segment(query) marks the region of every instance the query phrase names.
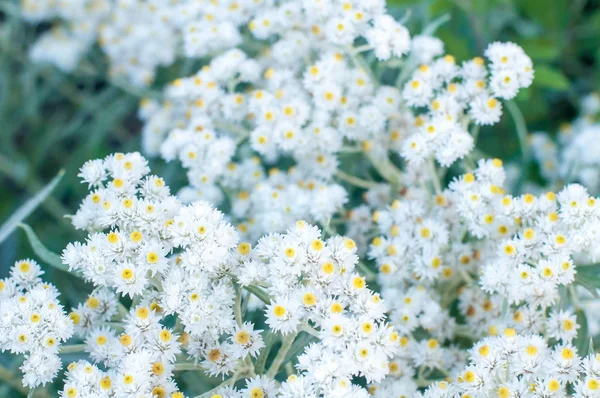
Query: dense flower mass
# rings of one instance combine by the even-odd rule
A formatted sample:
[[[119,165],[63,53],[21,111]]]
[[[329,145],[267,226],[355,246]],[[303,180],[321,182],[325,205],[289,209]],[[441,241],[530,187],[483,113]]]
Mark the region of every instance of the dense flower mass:
[[[560,126],[557,143],[546,132],[536,132],[531,135],[531,142],[534,158],[539,164],[541,174],[551,186],[558,186],[565,182],[580,181],[595,194],[600,193],[600,174],[599,163],[600,155],[598,151],[597,138],[600,134],[600,125],[597,120],[600,113],[600,94],[595,93],[585,96],[581,101],[581,115],[571,123],[566,123]]]
[[[285,235],[271,234],[261,238],[255,248],[248,242],[239,243],[236,231],[223,218],[223,214],[201,201],[186,206],[171,196],[162,179],[150,175],[146,160],[137,153],[111,155],[105,159],[89,161],[82,167],[80,175],[91,190],[73,219],[74,225],[89,232],[86,243],[70,244],[63,253],[64,263],[101,288],[71,313],[70,317],[95,364],[81,362],[70,365],[63,395],[103,393],[113,396],[176,393],[177,388],[172,378],[178,354],[184,350],[194,361],[190,366],[214,375],[226,375],[241,372],[254,374],[254,366],[247,361],[257,356],[265,345],[262,333],[249,322],[243,322],[240,304],[243,297],[240,288],[246,288],[267,303],[264,312],[266,324],[273,334],[282,334],[284,346],[302,331],[316,340],[298,358],[298,376],[282,385],[282,389],[341,394],[359,388],[351,384],[352,377],[362,375],[370,381],[380,381],[388,371],[388,358],[397,351],[400,336],[385,321],[386,309],[380,296],[367,288],[365,278],[353,271],[358,261],[354,240],[337,236],[325,240],[318,228],[299,220]],[[118,298],[111,296],[109,287],[122,296],[129,295],[138,304],[118,315]],[[248,381],[253,389],[276,389],[272,381],[260,378]],[[176,315],[180,326],[176,331],[160,323],[169,315]],[[122,318],[119,332],[106,324],[115,315]],[[98,385],[88,385],[88,376],[82,377],[80,368],[89,369]],[[277,357],[267,373],[276,376],[279,364]],[[115,370],[107,374],[98,368],[98,363]]]
[[[481,126],[496,125],[507,108],[516,119],[520,112],[513,99],[535,79],[532,60],[516,43],[492,42],[481,55],[464,61],[454,57],[434,35],[438,20],[416,35],[386,12],[385,1],[305,0],[300,1],[88,0],[79,2],[23,0],[22,15],[30,22],[54,21],[53,29],[43,34],[30,51],[32,60],[52,63],[64,71],[74,71],[97,42],[108,58],[110,79],[119,77],[136,86],[151,86],[159,69],[183,57],[187,72],[164,87],[159,95],[141,99],[142,152],[160,163],[174,163],[186,181],[173,193],[164,178],[151,174],[148,160],[139,152],[117,153],[82,164],[79,176],[89,191],[70,221],[86,237],[67,244],[60,259],[69,272],[94,286],[84,301],[64,311],[54,287],[41,281],[42,269],[34,260],[19,261],[0,285],[0,349],[26,356],[21,368],[24,386],[37,387],[54,381],[62,365],[60,354],[83,352],[57,380],[60,397],[170,398],[465,397],[600,397],[600,362],[590,338],[600,334],[597,300],[600,219],[600,168],[595,141],[600,100],[592,94],[582,102],[582,116],[562,131],[557,143],[546,133],[527,134],[517,121],[524,168],[475,150]],[[530,159],[536,161],[545,186],[527,180]],[[198,70],[189,69],[191,59],[204,65]]]
[[[72,336],[74,327],[58,300],[59,292],[53,285],[42,282],[41,277],[44,273],[38,263],[30,259],[18,261],[10,270],[10,277],[0,280],[0,350],[7,350],[14,354],[25,354],[25,359],[21,367],[23,374],[23,384],[32,388],[49,382],[56,376],[61,367],[61,362],[58,355],[61,344]]]

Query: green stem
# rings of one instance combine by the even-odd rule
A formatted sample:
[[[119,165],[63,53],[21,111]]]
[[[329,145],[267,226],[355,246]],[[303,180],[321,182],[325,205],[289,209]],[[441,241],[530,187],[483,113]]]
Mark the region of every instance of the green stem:
[[[401,183],[402,175],[400,171],[390,160],[387,156],[377,157],[371,152],[367,152],[366,155],[374,167],[381,176],[386,180],[395,188],[399,187]]]
[[[214,124],[217,129],[227,131],[233,133],[241,138],[245,138],[249,137],[250,133],[248,130],[241,126],[236,124],[219,121],[214,121]]]
[[[236,322],[238,326],[238,327],[242,327],[242,321],[243,321],[241,305],[242,303],[242,290],[237,284],[235,285],[236,295],[234,307],[234,311]]]
[[[356,52],[355,48],[350,47],[346,49],[346,53],[349,55],[352,60],[355,67],[365,72],[369,77],[372,84],[376,87],[380,86],[379,80],[375,78],[373,71],[364,58],[360,54],[360,52]]]
[[[29,389],[23,386],[19,377],[12,372],[8,369],[1,365],[0,366],[0,380],[7,385],[24,395],[28,393]]]
[[[377,273],[368,268],[368,266],[364,263],[360,261],[357,263],[357,267],[360,272],[366,276],[367,281],[375,281],[377,278]]]
[[[298,332],[294,333],[287,334],[283,339],[282,344],[276,356],[267,373],[266,372],[267,377],[274,379],[279,371],[279,369],[283,363],[287,353],[290,349],[295,339],[298,334]]]
[[[208,398],[213,396],[216,391],[225,386],[229,386],[235,384],[235,383],[239,378],[244,376],[247,369],[243,369],[239,371],[236,371],[232,377],[208,391],[193,398]]]
[[[61,346],[59,350],[59,354],[66,354],[82,352],[86,349],[86,344],[76,344],[74,345],[69,345]]]
[[[308,324],[304,324],[301,329],[303,331],[317,338],[319,338],[319,332]]]
[[[441,187],[438,175],[436,171],[435,164],[433,158],[429,159],[428,164],[429,171],[435,191],[436,195],[441,193]]]
[[[248,286],[243,286],[246,290],[254,295],[266,304],[270,304],[271,302],[269,295],[262,288],[255,286],[250,285]]]
[[[575,288],[573,284],[572,284],[568,286],[570,297],[571,295],[572,302],[575,309],[576,310],[578,310],[582,308],[578,298],[578,296],[575,290]]]
[[[474,147],[476,145],[480,131],[481,126],[477,124],[473,124],[470,130],[470,133],[473,138],[474,143]]]
[[[174,367],[174,371],[181,371],[200,370],[204,370],[204,369],[201,365],[194,363],[176,363]]]
[[[359,54],[366,51],[372,50],[373,48],[371,45],[367,44],[356,47],[354,47],[352,51],[353,51],[354,54]]]
[[[277,335],[269,332],[265,339],[265,346],[262,350],[255,363],[255,370],[256,374],[263,374],[267,360],[271,349],[273,345],[277,339]]]
[[[0,383],[11,388],[20,393],[29,397],[40,398],[49,398],[51,397],[48,392],[45,388],[39,389],[30,389],[22,385],[21,377],[10,370],[1,365],[0,366],[0,381],[3,383]]]
[[[125,328],[125,324],[121,322],[104,322],[100,324],[103,326],[107,326],[117,330],[124,330]]]
[[[126,306],[119,301],[118,302],[117,306],[118,312],[119,320],[122,320],[126,318],[129,313],[129,310],[125,307]]]
[[[528,142],[528,133],[526,123],[522,113],[514,101],[506,101],[506,107],[512,118],[515,124],[522,155],[521,175],[519,181],[518,190],[520,191],[528,176],[530,159],[530,150]]]
[[[377,185],[375,182],[364,180],[360,178],[350,175],[346,173],[341,170],[337,170],[336,172],[336,176],[342,180],[360,188],[369,189],[374,187]]]

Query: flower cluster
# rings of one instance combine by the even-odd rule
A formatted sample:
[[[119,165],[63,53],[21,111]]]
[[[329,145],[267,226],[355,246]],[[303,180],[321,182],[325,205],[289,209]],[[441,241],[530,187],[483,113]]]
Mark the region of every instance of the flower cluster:
[[[533,78],[532,60],[514,43],[497,43],[490,44],[485,53],[490,63],[487,67],[483,58],[477,57],[458,66],[453,56],[449,55],[435,59],[429,64],[421,64],[413,74],[402,90],[402,97],[408,106],[421,107],[428,107],[428,113],[415,118],[416,132],[405,141],[402,150],[402,156],[412,165],[419,166],[428,159],[435,157],[439,164],[446,167],[467,155],[473,149],[474,143],[473,137],[465,130],[471,120],[478,126],[498,123],[502,112],[501,99],[508,100],[516,96],[519,89],[530,86]]]
[[[457,336],[466,335],[475,342],[486,335],[496,336],[504,327],[526,334],[543,334],[548,339],[570,344],[576,335],[578,326],[571,311],[557,311],[555,306],[560,299],[560,288],[574,282],[576,269],[574,260],[597,259],[598,199],[591,197],[581,185],[571,184],[556,194],[550,191],[538,196],[527,194],[516,196],[507,195],[504,188],[505,172],[500,159],[479,160],[477,169],[454,179],[445,190],[433,195],[427,189],[409,188],[403,198],[380,210],[371,211],[371,225],[376,226],[379,234],[372,241],[367,255],[376,262],[382,295],[390,305],[390,320],[402,337],[406,351],[393,360],[401,371],[396,372],[397,379],[385,380],[381,389],[414,389],[413,379],[422,367],[454,375],[460,371],[466,360],[464,352],[451,344]],[[556,343],[540,338],[549,348]],[[458,314],[449,307],[456,301]]]
[[[150,175],[146,159],[137,153],[116,154],[84,164],[79,175],[91,190],[72,219],[74,226],[89,232],[86,242],[69,244],[63,253],[63,260],[75,274],[93,283],[97,288],[67,316],[55,301],[56,290],[39,279],[40,267],[31,260],[17,263],[9,279],[3,281],[3,320],[5,327],[23,324],[5,334],[7,348],[16,353],[31,352],[23,367],[26,384],[34,386],[51,380],[59,369],[58,343],[75,334],[85,342],[84,347],[91,361],[78,361],[69,365],[61,397],[182,396],[175,381],[175,372],[197,370],[215,376],[247,377],[245,389],[222,386],[220,394],[225,397],[248,393],[254,396],[274,396],[278,394],[283,397],[365,395],[367,390],[353,383],[354,377],[363,376],[370,382],[381,381],[389,370],[389,360],[400,348],[400,336],[385,320],[386,307],[380,295],[367,288],[365,278],[355,271],[358,260],[356,245],[353,240],[339,236],[324,238],[319,228],[300,220],[285,234],[269,234],[260,239],[254,249],[249,241],[238,243],[237,233],[220,212],[203,201],[184,205],[169,194],[169,189],[159,177]],[[256,298],[265,303],[264,316],[268,339],[281,338],[282,347],[264,375],[255,373],[261,367],[258,355],[268,355],[264,333],[244,318],[244,312],[261,307]],[[284,359],[301,332],[310,338],[298,348],[297,371],[279,386],[274,382]],[[133,298],[129,309],[120,300],[125,296]],[[182,353],[194,361],[182,363]],[[44,311],[38,310],[41,299]],[[169,328],[173,316],[177,321]],[[40,345],[46,349],[33,351]]]
[[[532,62],[519,47],[511,43],[494,43],[485,51],[490,63],[487,67],[482,57],[457,65],[452,55],[443,56],[442,43],[429,36],[418,36],[412,43],[401,24],[395,27],[394,47],[404,40],[407,44],[393,54],[406,57],[407,68],[398,74],[398,83],[405,82],[410,72],[418,66],[402,91],[391,85],[380,85],[360,61],[361,52],[371,50],[381,59],[389,17],[385,15],[375,21],[375,26],[360,25],[368,43],[365,48],[349,46],[360,31],[351,35],[347,42],[325,33],[325,42],[311,41],[309,36],[321,31],[312,24],[310,31],[303,31],[303,21],[281,36],[270,51],[252,59],[240,49],[229,50],[214,58],[194,75],[174,80],[165,91],[165,102],[142,100],[140,115],[144,121],[144,149],[149,154],[159,154],[167,161],[179,160],[187,171],[190,184],[178,195],[186,200],[202,199],[220,203],[227,195],[242,233],[249,231],[253,240],[265,233],[285,230],[286,226],[298,219],[325,223],[347,202],[347,194],[333,179],[347,176],[339,171],[341,163],[348,154],[363,152],[367,160],[382,174],[386,172],[397,181],[399,173],[391,163],[384,161],[388,151],[401,153],[415,171],[425,161],[435,158],[443,166],[449,166],[469,153],[474,146],[474,139],[467,129],[472,120],[477,124],[492,124],[499,120],[502,108],[500,100],[513,98],[519,89],[530,85],[533,75]],[[284,173],[272,168],[267,174],[264,167],[290,158],[294,164]],[[429,105],[429,112],[421,115],[406,106],[420,107]],[[252,30],[259,39],[280,31],[269,28],[263,37]],[[342,23],[339,30],[348,26]]]
[[[541,397],[597,397],[600,393],[600,357],[594,354],[581,357],[568,338],[554,336],[561,343],[550,347],[543,336],[535,334],[519,334],[512,328],[506,328],[500,335],[486,338],[478,342],[470,351],[470,363],[457,377],[457,382],[450,384],[442,382],[428,388],[423,395],[424,397],[477,396],[496,395],[500,397],[522,396]],[[574,321],[566,317],[562,322],[574,326]]]
[[[320,394],[336,396],[348,394],[357,388],[350,383],[353,377],[362,375],[369,381],[380,381],[388,371],[388,359],[399,347],[399,335],[384,321],[386,308],[380,296],[367,288],[365,278],[356,272],[355,268],[358,261],[354,240],[335,236],[323,241],[320,229],[300,221],[285,234],[270,234],[260,239],[256,247],[247,253],[240,264],[240,283],[247,284],[261,279],[272,299],[265,311],[266,321],[271,329],[285,334],[296,333],[306,328],[322,341],[309,345],[299,358],[297,368],[302,371],[300,384],[295,378],[288,388],[294,390],[300,385]]]
[[[180,1],[173,3],[168,1],[88,0],[76,2],[24,0],[22,4],[23,17],[33,23],[49,21],[55,22],[53,28],[42,35],[30,50],[30,57],[37,62],[48,62],[65,71],[73,71],[94,43],[98,42],[109,61],[109,76],[114,77],[122,76],[135,86],[144,86],[152,83],[159,67],[173,65],[180,47],[184,48],[185,55],[189,57],[199,57],[224,48],[230,48],[240,43],[242,39],[239,28],[247,23],[255,10],[263,7],[257,3],[219,2],[201,4],[193,0]]]
[[[177,199],[169,195],[169,190],[161,178],[154,176],[145,176],[149,171],[146,160],[137,153],[130,154],[116,154],[101,160],[88,161],[82,168],[80,175],[92,190],[85,199],[72,219],[75,228],[87,230],[90,234],[85,243],[69,244],[63,254],[63,261],[73,270],[81,271],[86,279],[97,285],[115,288],[118,292],[132,296],[140,293],[150,284],[152,276],[165,274],[169,268],[167,256],[175,244],[169,228],[181,206]]]
[[[0,280],[0,350],[7,350],[14,354],[25,354],[25,360],[20,368],[23,373],[23,384],[30,387],[34,387],[48,383],[56,376],[61,367],[61,362],[58,356],[60,345],[73,335],[73,326],[58,299],[59,292],[53,285],[44,283],[40,277],[44,273],[39,264],[32,259],[17,261],[10,270],[10,277]]]
[[[125,317],[122,333],[118,334],[110,327],[95,326],[86,336],[86,349],[96,364],[102,364],[112,371],[104,372],[95,365],[84,361],[70,364],[62,395],[63,397],[94,396],[118,397],[123,396],[170,396],[178,390],[172,378],[176,355],[181,352],[177,334],[172,333],[171,329],[162,326],[159,322],[161,318],[157,313],[158,307],[139,305]]]
[[[551,192],[538,196],[527,194],[517,197],[503,194],[501,173],[486,173],[488,169],[479,167],[475,172],[477,177],[466,175],[463,179],[456,181],[455,192],[460,197],[457,211],[466,221],[469,232],[477,237],[491,238],[496,244],[490,248],[496,252],[486,253],[481,276],[481,286],[487,292],[500,294],[512,304],[527,302],[530,306],[545,308],[555,303],[559,297],[558,286],[570,284],[574,279],[575,271],[572,256],[576,253],[585,253],[590,251],[593,258],[597,257],[592,244],[598,239],[597,231],[600,220],[597,198],[590,197],[582,185],[571,184],[557,194]]]
[[[600,182],[593,118],[600,108],[598,97],[587,97],[582,106],[584,114],[558,141],[566,148],[562,153],[546,134],[533,134],[530,143],[548,187],[536,187],[524,178],[512,187],[502,159],[483,159],[475,148],[480,126],[497,124],[504,108],[518,114],[513,98],[533,81],[533,61],[515,43],[491,43],[482,56],[459,62],[447,53],[431,27],[414,36],[386,12],[383,0],[367,1],[87,1],[74,8],[64,1],[23,2],[24,16],[33,22],[58,18],[66,22],[41,38],[31,53],[33,58],[49,60],[70,71],[96,39],[109,57],[112,75],[123,75],[135,85],[151,84],[158,66],[173,64],[178,50],[185,58],[204,58],[201,69],[168,83],[160,98],[141,100],[139,114],[143,122],[143,152],[183,166],[188,182],[173,195],[163,179],[150,173],[147,160],[138,153],[119,153],[85,163],[79,175],[90,191],[72,219],[74,227],[89,234],[84,242],[69,243],[61,258],[74,274],[92,283],[96,289],[67,316],[56,301],[56,290],[40,282],[41,269],[31,260],[17,264],[1,289],[0,347],[26,355],[24,384],[32,386],[52,380],[60,366],[57,346],[73,334],[83,341],[88,358],[69,364],[61,397],[185,397],[180,372],[198,372],[224,381],[203,396],[236,398],[367,397],[528,397],[600,397],[600,360],[586,346],[589,335],[597,332],[593,300],[583,288],[597,294],[597,261],[600,257],[600,211],[596,194]],[[58,323],[49,323],[48,302]]]
[[[558,134],[558,139],[556,143],[547,133],[541,132],[534,133],[529,137],[534,157],[539,165],[540,173],[551,186],[559,186],[565,182],[580,182],[594,194],[600,193],[600,168],[598,147],[595,143],[600,131],[600,125],[597,121],[600,110],[600,95],[595,92],[584,97],[581,101],[581,115],[571,123],[562,125]]]

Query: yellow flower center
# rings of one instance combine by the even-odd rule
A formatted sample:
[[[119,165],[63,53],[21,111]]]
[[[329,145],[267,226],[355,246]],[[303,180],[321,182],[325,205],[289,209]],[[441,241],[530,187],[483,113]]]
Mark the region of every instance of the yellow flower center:
[[[366,283],[364,278],[357,276],[353,279],[352,283],[354,288],[357,289],[361,289],[365,287]]]
[[[273,309],[273,312],[276,317],[283,317],[286,313],[286,311],[284,307],[280,305],[276,305]]]
[[[164,371],[164,367],[162,363],[160,362],[155,362],[152,366],[152,372],[153,374],[158,376],[162,375]]]
[[[306,306],[314,306],[316,303],[316,298],[314,294],[312,293],[305,293],[302,299],[303,304]]]
[[[129,269],[124,269],[121,273],[121,277],[126,280],[130,280],[133,278],[134,274],[133,270]]]
[[[162,330],[159,335],[160,339],[164,342],[168,342],[170,341],[172,336],[169,330]]]
[[[147,263],[152,264],[154,264],[158,262],[159,258],[158,254],[154,252],[149,252],[146,257]]]
[[[143,236],[141,232],[137,231],[135,231],[130,234],[130,238],[134,243],[138,243],[142,240]]]
[[[87,306],[92,309],[96,309],[99,306],[100,302],[98,298],[94,297],[89,297],[87,301],[86,302]]]
[[[243,242],[238,245],[238,251],[241,255],[245,255],[249,254],[251,250],[251,246],[250,244],[246,242]]]
[[[131,336],[127,334],[122,334],[119,339],[120,343],[124,346],[128,346],[131,345],[132,341],[132,340]]]
[[[107,376],[101,379],[99,384],[100,384],[101,389],[105,390],[111,388],[112,384],[110,377]]]
[[[235,334],[235,340],[238,344],[243,345],[247,345],[250,340],[250,334],[247,332],[243,330],[240,331]]]

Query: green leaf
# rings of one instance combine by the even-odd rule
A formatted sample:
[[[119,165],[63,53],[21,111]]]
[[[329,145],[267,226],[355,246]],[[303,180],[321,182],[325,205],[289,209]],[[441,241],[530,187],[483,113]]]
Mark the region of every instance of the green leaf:
[[[535,73],[535,77],[533,83],[533,85],[539,88],[547,88],[552,89],[558,91],[565,91],[570,87],[570,83],[566,76],[559,70],[554,68],[547,65],[534,65]]]
[[[446,53],[455,57],[457,61],[462,61],[470,58],[472,54],[471,50],[469,48],[468,42],[466,38],[456,35],[456,33],[451,30],[445,30],[444,32],[440,32],[438,35],[444,43],[446,49]]]
[[[48,184],[33,197],[26,202],[13,213],[4,223],[0,228],[0,244],[17,228],[18,224],[30,215],[49,195],[60,181],[64,174],[64,170],[61,170]]]
[[[286,363],[294,359],[303,352],[305,347],[310,343],[316,339],[316,337],[304,332],[296,339],[296,340],[290,350],[287,354],[285,358],[283,363]]]
[[[64,265],[59,255],[47,249],[39,239],[31,227],[27,224],[19,223],[18,226],[20,228],[26,233],[27,237],[32,248],[37,257],[42,261],[55,268],[68,272],[68,266]]]
[[[548,61],[558,58],[560,54],[560,50],[557,43],[550,41],[546,41],[539,39],[528,39],[517,42],[523,49],[534,61],[534,62],[539,60]]]
[[[255,364],[255,372],[259,374],[263,373],[266,365],[269,354],[273,346],[278,339],[279,335],[271,332],[267,332],[267,334],[264,339],[265,343],[265,346],[257,358]]]
[[[569,11],[569,0],[554,0],[550,2],[547,0],[519,0],[516,2],[520,7],[520,11],[531,18],[533,20],[543,25],[547,30],[554,31],[562,30],[564,31],[568,24],[571,13]]]
[[[436,32],[439,27],[451,19],[451,18],[450,14],[444,14],[434,20],[425,27],[422,33],[424,35],[432,35]]]
[[[600,287],[600,265],[598,264],[584,266],[582,265],[577,267],[577,272],[575,276],[575,283],[583,287],[587,290],[596,298],[600,298],[598,291]]]
[[[575,310],[576,318],[577,323],[580,327],[577,332],[577,337],[574,342],[580,356],[588,351],[589,347],[588,325],[586,316],[584,311],[579,308]]]
[[[244,290],[245,289],[256,296],[258,298],[266,304],[270,304],[271,302],[269,295],[262,289],[259,287],[250,285],[248,286],[244,286]]]

